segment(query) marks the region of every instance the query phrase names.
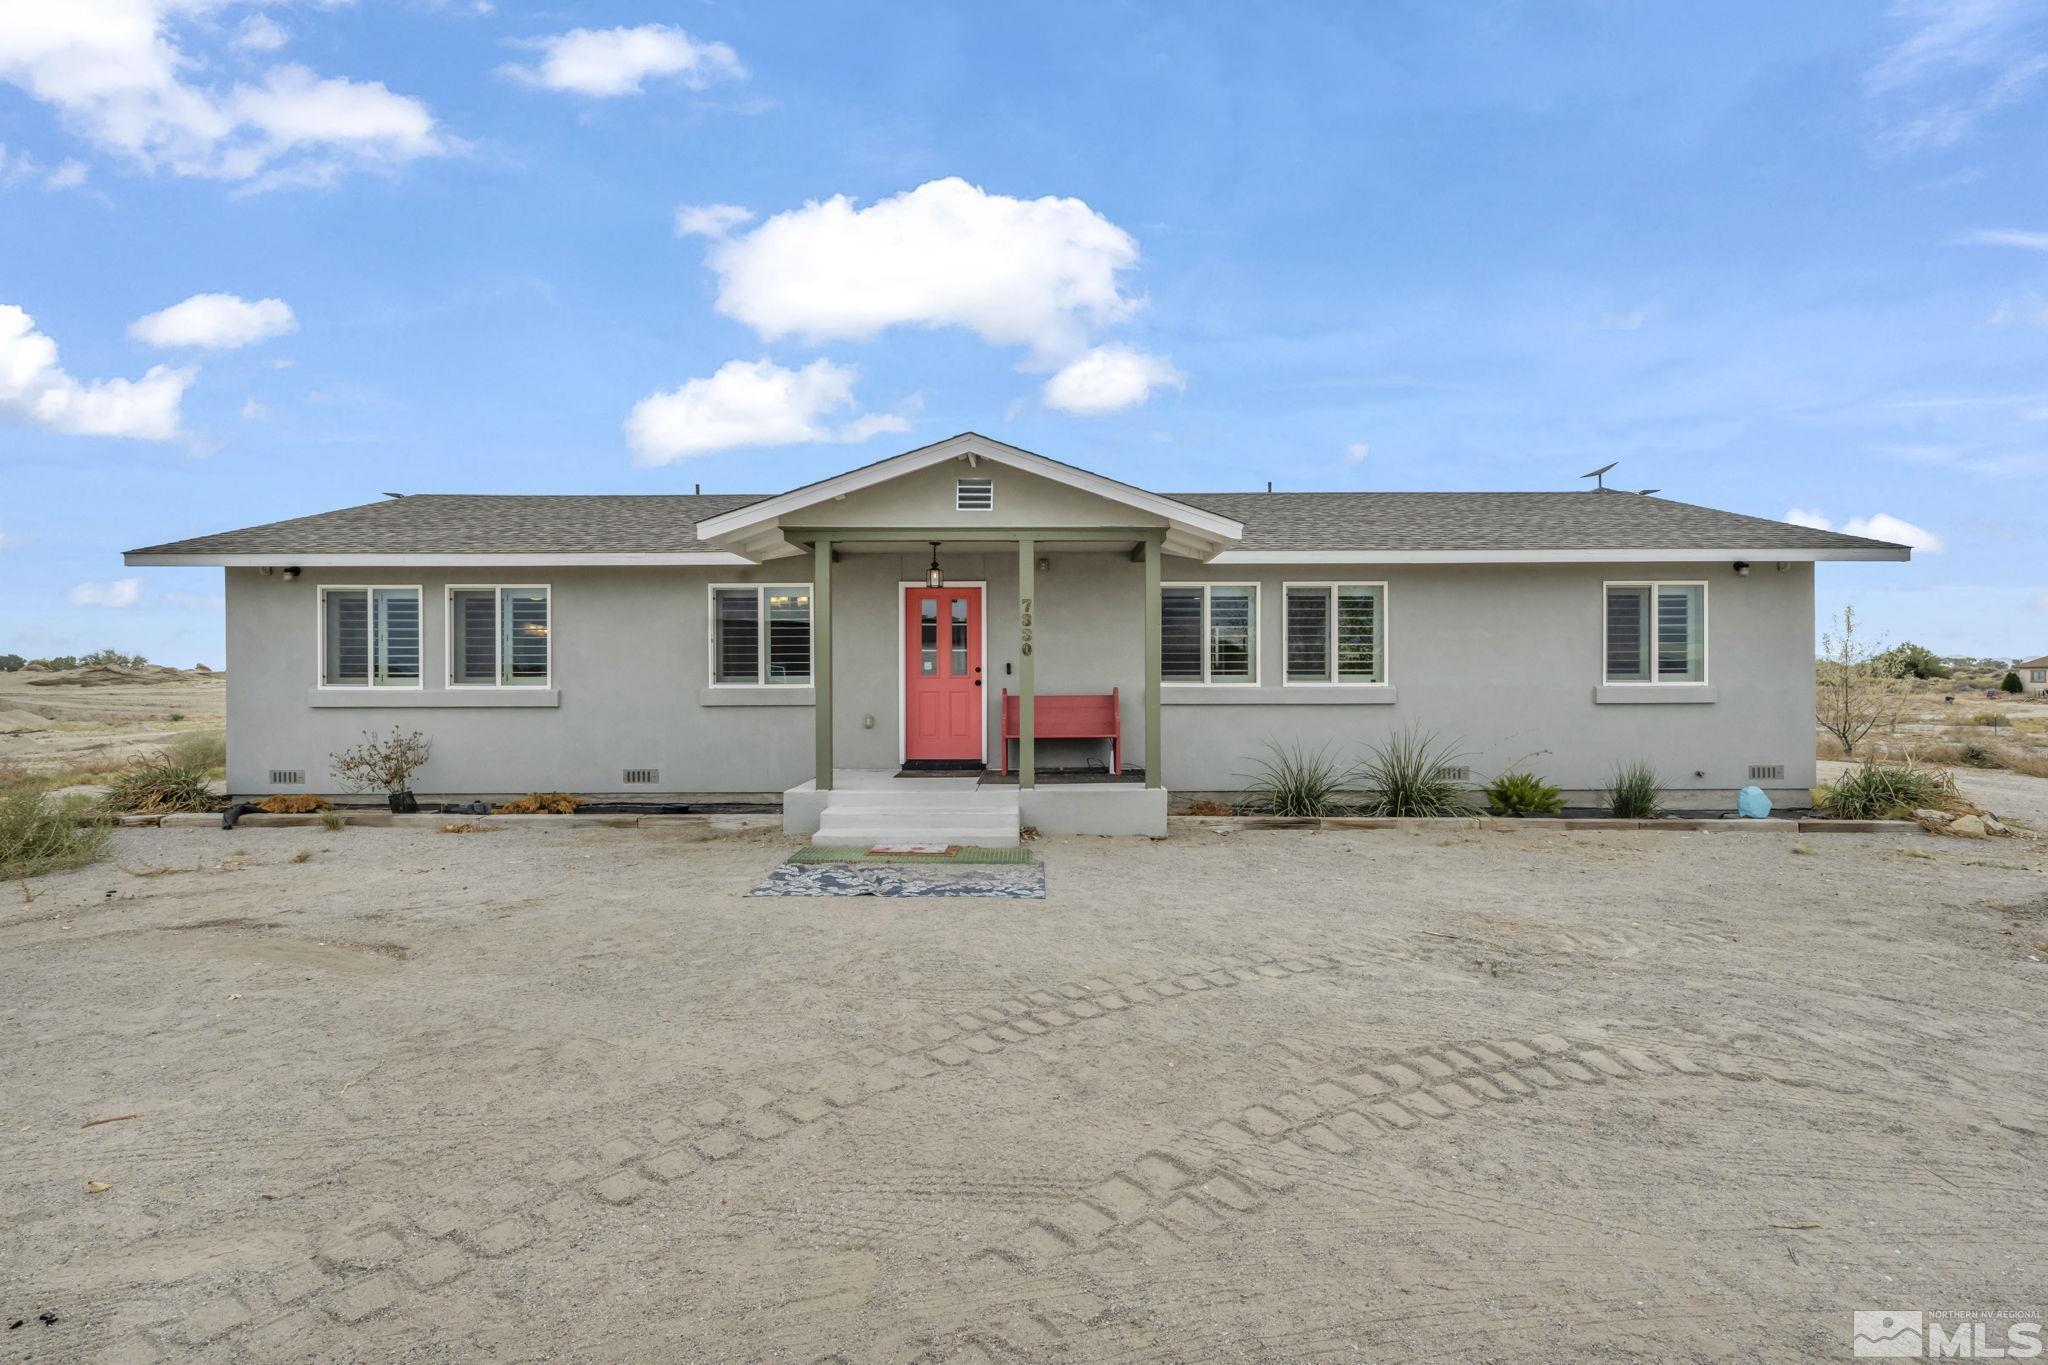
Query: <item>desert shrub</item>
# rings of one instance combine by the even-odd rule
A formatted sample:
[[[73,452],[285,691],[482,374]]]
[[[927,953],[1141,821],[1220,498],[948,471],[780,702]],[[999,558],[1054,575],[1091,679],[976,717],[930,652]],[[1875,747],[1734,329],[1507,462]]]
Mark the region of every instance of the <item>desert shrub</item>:
[[[1359,781],[1368,794],[1364,807],[1372,815],[1394,817],[1434,817],[1470,814],[1473,809],[1458,760],[1462,755],[1433,734],[1410,727],[1369,750],[1358,771]]]
[[[419,731],[406,733],[395,727],[387,740],[364,731],[364,743],[330,755],[330,766],[336,778],[351,791],[382,791],[394,796],[411,792],[411,778],[429,759],[433,742]]]
[[[148,662],[142,654],[127,654],[113,648],[103,648],[84,655],[78,661],[81,666],[111,666],[140,668]]]
[[[1992,728],[2012,728],[2012,722],[2007,716],[1994,712],[1983,712],[1975,715],[1970,719],[1969,724],[1979,727]]]
[[[226,764],[226,739],[224,731],[196,731],[179,737],[166,748],[166,757],[176,765],[213,772],[224,772]]]
[[[1248,808],[1266,814],[1288,817],[1318,817],[1340,813],[1344,809],[1338,798],[1355,777],[1354,771],[1342,765],[1327,745],[1312,752],[1299,742],[1284,746],[1275,742],[1268,742],[1268,757],[1251,760],[1252,771],[1246,775],[1245,802]]]
[[[493,807],[492,814],[513,815],[554,814],[562,815],[571,814],[585,803],[582,798],[563,792],[531,793],[514,801]]]
[[[1957,760],[1963,765],[1983,769],[1998,768],[2004,766],[1999,752],[1987,744],[1975,741],[1966,741],[1957,747]]]
[[[1661,814],[1663,789],[1655,768],[1645,760],[1635,760],[1617,767],[1603,793],[1603,804],[1612,817],[1620,819],[1653,819]]]
[[[1561,789],[1547,783],[1531,772],[1511,771],[1498,776],[1483,789],[1489,808],[1494,814],[1506,816],[1549,815],[1562,811],[1564,803]]]
[[[1194,816],[1229,816],[1235,813],[1233,806],[1223,802],[1205,798],[1192,801],[1186,806],[1186,814]]]
[[[9,672],[20,671],[27,661],[23,656],[13,653],[0,654],[0,672]]]
[[[1869,760],[1852,769],[1834,784],[1818,789],[1819,806],[1827,815],[1847,819],[1903,819],[1919,808],[1947,809],[1959,804],[1953,780],[1948,774],[1909,763],[1893,765]]]
[[[2001,690],[2009,694],[2018,694],[2024,692],[2024,687],[2016,671],[2008,670],[2005,674],[2000,684]]]
[[[267,797],[257,804],[262,812],[274,814],[306,814],[330,810],[333,804],[323,796],[302,793],[298,794],[275,794]]]
[[[76,811],[52,802],[39,792],[24,790],[0,798],[0,878],[13,880],[86,865],[104,857],[111,836],[106,820],[80,821]]]
[[[167,755],[159,755],[155,761],[144,763],[114,775],[107,792],[100,803],[103,810],[113,813],[142,813],[146,814],[211,811],[219,807],[220,801],[210,788],[210,774],[205,770],[173,762]]]

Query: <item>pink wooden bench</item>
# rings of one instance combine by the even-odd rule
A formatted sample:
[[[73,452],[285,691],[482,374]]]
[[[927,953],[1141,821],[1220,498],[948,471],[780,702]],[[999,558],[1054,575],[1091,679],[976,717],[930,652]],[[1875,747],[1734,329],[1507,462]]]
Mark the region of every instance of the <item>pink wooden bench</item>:
[[[1107,739],[1111,747],[1111,775],[1120,775],[1120,727],[1119,688],[1107,694],[1041,694],[1034,699],[1034,739]],[[1002,689],[1001,773],[1008,776],[1009,741],[1021,738],[1021,698]]]

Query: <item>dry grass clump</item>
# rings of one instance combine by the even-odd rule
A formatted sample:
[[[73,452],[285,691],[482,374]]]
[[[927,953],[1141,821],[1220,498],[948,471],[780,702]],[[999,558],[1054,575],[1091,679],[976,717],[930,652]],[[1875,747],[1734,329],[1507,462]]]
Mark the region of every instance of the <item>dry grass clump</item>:
[[[446,834],[475,834],[497,832],[500,827],[479,824],[473,821],[465,821],[446,824],[441,827],[440,832]]]
[[[199,770],[210,776],[224,776],[226,763],[226,739],[224,731],[197,731],[177,737],[165,751],[165,758],[171,765]]]
[[[492,813],[500,815],[572,814],[585,803],[582,798],[563,792],[531,793],[514,801],[493,807]]]
[[[1894,765],[1872,760],[1858,766],[1832,785],[1817,789],[1818,805],[1829,816],[1846,819],[1908,819],[1916,809],[1953,810],[1964,805],[1949,774],[1908,763]]]
[[[38,791],[21,790],[0,798],[0,879],[15,880],[93,863],[106,855],[111,829],[104,820],[81,822],[74,809],[52,803]]]
[[[1186,808],[1187,815],[1212,817],[1221,816],[1229,816],[1235,814],[1233,806],[1223,802],[1205,798],[1190,802]]]
[[[257,803],[258,809],[269,814],[304,814],[315,813],[332,809],[332,803],[323,796],[303,794],[274,794]]]

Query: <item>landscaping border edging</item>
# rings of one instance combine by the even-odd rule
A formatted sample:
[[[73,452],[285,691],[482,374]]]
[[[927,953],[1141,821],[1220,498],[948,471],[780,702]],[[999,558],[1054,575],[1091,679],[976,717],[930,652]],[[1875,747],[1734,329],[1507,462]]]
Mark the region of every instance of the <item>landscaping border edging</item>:
[[[1472,829],[1496,831],[1543,830],[1569,833],[1650,831],[1756,833],[1925,833],[1916,822],[1770,818],[1760,819],[1682,818],[1643,820],[1592,818],[1467,816],[1463,817],[1303,817],[1170,815],[1169,830],[1191,831],[1205,829],[1219,831],[1289,829],[1320,830],[1409,830],[1417,832]]]

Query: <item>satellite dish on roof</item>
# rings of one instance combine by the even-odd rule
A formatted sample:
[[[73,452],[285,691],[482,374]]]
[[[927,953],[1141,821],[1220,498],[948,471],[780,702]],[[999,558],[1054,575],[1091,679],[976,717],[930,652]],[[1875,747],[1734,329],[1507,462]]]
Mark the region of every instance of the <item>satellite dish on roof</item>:
[[[1604,491],[1604,474],[1615,468],[1619,461],[1615,461],[1602,466],[1579,477],[1582,478],[1596,478],[1596,491]]]

